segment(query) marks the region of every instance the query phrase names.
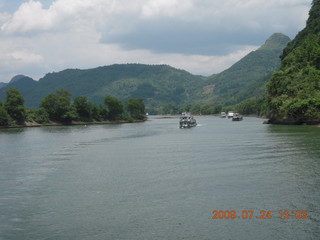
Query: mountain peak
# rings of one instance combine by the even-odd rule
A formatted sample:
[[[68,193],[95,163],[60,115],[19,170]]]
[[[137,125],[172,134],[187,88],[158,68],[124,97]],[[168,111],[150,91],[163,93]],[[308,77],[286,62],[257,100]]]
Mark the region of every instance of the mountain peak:
[[[20,80],[26,78],[30,78],[24,75],[17,75],[15,76],[11,79],[9,83],[14,83],[20,81]]]
[[[282,49],[292,40],[287,36],[281,33],[275,33],[269,37],[266,41],[265,44],[260,47],[261,50],[267,50]]]

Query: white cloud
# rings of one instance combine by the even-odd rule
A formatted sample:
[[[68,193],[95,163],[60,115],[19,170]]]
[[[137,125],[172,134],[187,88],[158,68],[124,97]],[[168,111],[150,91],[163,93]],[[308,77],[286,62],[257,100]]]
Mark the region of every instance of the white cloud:
[[[13,59],[14,61],[18,61],[24,63],[22,64],[27,64],[40,63],[43,59],[41,55],[29,52],[24,50],[25,51],[15,51],[7,54],[8,57]]]
[[[101,3],[104,2],[103,6],[107,6],[112,1],[90,0],[58,0],[54,1],[48,9],[44,9],[42,4],[38,1],[30,0],[27,2],[23,3],[15,13],[11,16],[10,20],[3,24],[1,28],[3,32],[9,33],[13,33],[20,32],[25,33],[29,31],[46,31],[50,30],[54,28],[61,28],[63,29],[66,25],[70,27],[74,24],[78,22],[84,23],[89,21],[93,19],[94,21],[95,12],[101,12]]]
[[[125,63],[134,62],[156,64],[168,64],[198,74],[210,74],[219,72],[225,69],[256,47],[263,44],[266,39],[275,32],[282,32],[292,37],[303,28],[311,5],[312,0],[197,0],[56,0],[45,6],[36,0],[23,1],[17,10],[11,14],[4,12],[0,13],[0,81],[8,81],[5,77],[18,73],[29,75],[35,77],[43,76],[46,72],[57,71],[70,67],[77,68],[87,68],[116,63]]]
[[[55,19],[55,15],[50,12],[43,9],[41,2],[36,2],[31,0],[31,1],[22,4],[18,10],[14,14],[9,21],[2,25],[1,29],[6,32],[11,33],[18,31],[22,32],[26,32],[32,30],[45,30],[51,28],[54,24]]]
[[[165,15],[173,17],[191,10],[194,8],[194,3],[190,0],[148,0],[142,7],[142,13],[141,11],[142,16],[147,18],[154,17],[160,15]]]

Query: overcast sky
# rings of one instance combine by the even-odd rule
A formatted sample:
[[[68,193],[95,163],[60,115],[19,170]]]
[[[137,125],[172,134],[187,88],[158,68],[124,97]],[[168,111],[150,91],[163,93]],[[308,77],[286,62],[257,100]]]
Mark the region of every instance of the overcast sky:
[[[194,74],[209,75],[223,71],[251,51],[262,45],[269,36],[276,32],[280,32],[292,38],[305,26],[312,0],[154,0],[23,0],[0,0],[0,82],[8,82],[15,74],[22,74],[27,75],[37,80],[48,72],[59,71],[69,68],[77,68],[84,69],[117,63],[167,64],[177,68],[186,70]]]

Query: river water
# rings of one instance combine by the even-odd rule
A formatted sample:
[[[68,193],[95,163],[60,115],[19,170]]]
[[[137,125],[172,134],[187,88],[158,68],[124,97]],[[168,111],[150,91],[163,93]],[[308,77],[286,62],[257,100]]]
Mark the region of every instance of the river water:
[[[130,240],[155,239],[320,239],[320,127],[312,126],[285,126],[263,125],[261,119],[247,118],[240,122],[234,122],[216,117],[197,117],[198,126],[190,129],[178,129],[178,118],[161,118],[153,115],[147,122],[130,124],[29,128],[0,131],[0,240],[36,240],[48,239],[77,240],[126,239]],[[231,211],[235,211],[235,219],[226,218]],[[214,211],[221,211],[217,220]],[[264,217],[262,211],[269,213],[268,217]]]

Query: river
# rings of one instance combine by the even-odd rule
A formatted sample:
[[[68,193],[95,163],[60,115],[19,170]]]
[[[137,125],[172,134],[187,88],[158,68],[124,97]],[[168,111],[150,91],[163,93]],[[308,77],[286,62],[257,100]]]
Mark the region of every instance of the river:
[[[39,240],[48,239],[77,240],[126,239],[130,240],[153,239],[197,239],[320,239],[320,126],[286,126],[264,125],[262,119],[248,117],[239,122],[213,117],[197,117],[198,126],[190,129],[178,129],[178,118],[164,118],[157,116],[151,116],[148,121],[141,123],[109,125],[69,126],[0,130],[0,240]]]

